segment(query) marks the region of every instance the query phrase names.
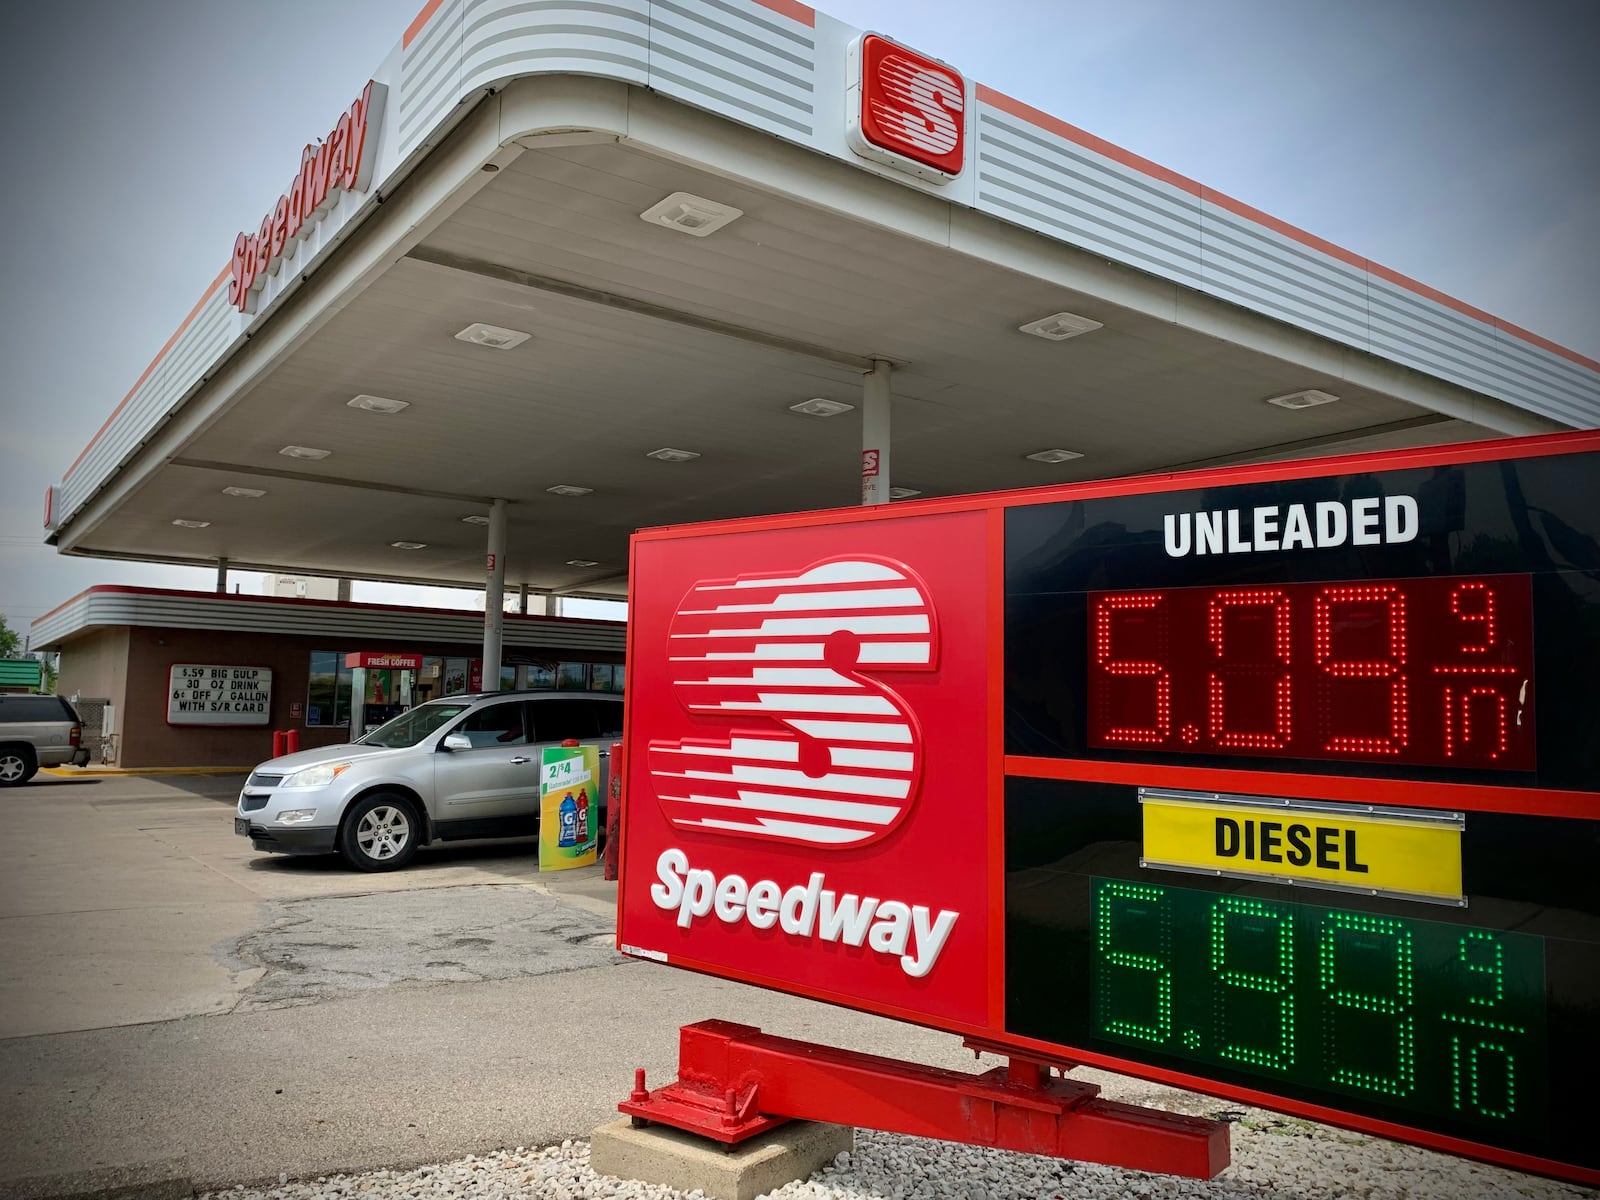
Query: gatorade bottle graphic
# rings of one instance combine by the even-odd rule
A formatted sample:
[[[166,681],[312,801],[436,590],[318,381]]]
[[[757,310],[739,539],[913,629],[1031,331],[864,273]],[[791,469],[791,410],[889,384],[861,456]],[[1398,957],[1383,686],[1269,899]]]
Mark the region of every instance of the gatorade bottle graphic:
[[[576,845],[578,840],[577,833],[577,805],[570,793],[561,800],[559,807],[559,824],[558,847],[570,847]]]
[[[588,843],[590,836],[589,805],[586,789],[581,789],[577,798],[576,821],[576,839],[578,843]]]

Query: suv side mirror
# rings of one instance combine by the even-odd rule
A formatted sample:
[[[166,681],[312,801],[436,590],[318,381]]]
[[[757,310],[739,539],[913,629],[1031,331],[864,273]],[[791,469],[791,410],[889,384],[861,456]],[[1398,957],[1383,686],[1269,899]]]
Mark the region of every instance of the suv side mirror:
[[[462,751],[470,751],[473,747],[471,740],[467,735],[457,732],[453,732],[445,735],[440,744],[440,749],[451,752]]]

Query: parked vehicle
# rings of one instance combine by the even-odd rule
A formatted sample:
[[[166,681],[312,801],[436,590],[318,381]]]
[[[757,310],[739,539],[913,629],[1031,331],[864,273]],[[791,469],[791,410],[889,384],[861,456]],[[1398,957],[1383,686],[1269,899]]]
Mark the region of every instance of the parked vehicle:
[[[538,832],[541,749],[571,741],[599,745],[601,774],[597,793],[602,810],[609,780],[609,745],[621,735],[623,704],[619,696],[550,691],[456,695],[421,704],[351,743],[302,751],[260,764],[247,779],[239,799],[234,829],[260,851],[296,854],[338,852],[355,868],[368,871],[394,870],[408,864],[419,845],[455,839],[529,836]]]
[[[17,786],[30,780],[40,767],[74,764],[83,766],[89,763],[89,750],[81,744],[83,723],[68,701],[56,695],[0,694],[0,787]]]

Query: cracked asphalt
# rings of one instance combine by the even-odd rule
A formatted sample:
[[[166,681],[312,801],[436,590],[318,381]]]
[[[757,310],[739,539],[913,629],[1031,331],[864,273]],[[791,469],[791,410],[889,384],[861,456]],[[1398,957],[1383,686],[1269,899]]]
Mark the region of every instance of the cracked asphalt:
[[[620,957],[612,950],[615,890],[594,868],[540,876],[534,842],[456,844],[423,851],[406,871],[375,876],[351,872],[335,859],[260,856],[230,830],[237,776],[63,778],[43,776],[3,795],[10,835],[0,887],[0,1200],[120,1193],[165,1200],[208,1188],[418,1164],[583,1136],[610,1119],[641,1065],[654,1082],[672,1077],[679,1025],[713,1017],[742,1020],[776,1033],[965,1069],[979,1066],[953,1037]]]
[[[594,914],[519,885],[478,885],[411,892],[394,892],[268,904],[268,923],[240,940],[234,953],[246,969],[261,969],[231,1011],[321,1002],[338,996],[409,983],[462,983],[524,978],[625,964],[627,960],[613,951],[612,924]]]

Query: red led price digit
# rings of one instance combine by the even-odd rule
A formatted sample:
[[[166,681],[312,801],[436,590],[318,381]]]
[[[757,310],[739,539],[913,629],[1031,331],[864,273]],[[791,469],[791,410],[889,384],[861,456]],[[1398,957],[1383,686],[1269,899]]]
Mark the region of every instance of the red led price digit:
[[[1494,592],[1484,582],[1474,581],[1461,584],[1452,591],[1450,599],[1451,612],[1465,622],[1483,622],[1482,643],[1463,644],[1460,648],[1463,653],[1486,653],[1496,642],[1495,599]],[[1463,608],[1463,599],[1473,604],[1481,604],[1481,609]]]
[[[1447,759],[1475,752],[1494,761],[1507,751],[1511,735],[1507,699],[1501,690],[1484,682],[1459,690],[1447,685],[1443,691],[1444,752]],[[1485,655],[1498,644],[1495,592],[1483,581],[1468,581],[1455,586],[1450,595],[1450,612],[1463,623],[1481,623],[1481,630],[1461,629],[1459,652],[1464,655]],[[1480,659],[1463,664],[1435,666],[1434,674],[1449,676],[1475,676],[1514,675],[1517,668],[1511,665],[1493,665]],[[1493,722],[1490,728],[1480,718],[1474,735],[1474,710],[1482,717],[1486,708]]]
[[[1102,596],[1095,605],[1093,629],[1095,663],[1110,676],[1151,678],[1154,684],[1153,697],[1154,721],[1152,725],[1108,725],[1102,736],[1106,742],[1129,744],[1158,744],[1167,740],[1171,724],[1171,676],[1159,661],[1118,659],[1113,648],[1113,627],[1116,614],[1146,612],[1161,622],[1157,629],[1165,633],[1164,597],[1157,593]]]
[[[1509,747],[1509,726],[1506,697],[1497,689],[1489,686],[1468,687],[1458,695],[1451,686],[1444,689],[1444,742],[1446,758],[1454,757],[1458,750],[1477,750],[1496,761]],[[1483,726],[1479,724],[1480,735],[1474,740],[1473,703],[1479,700],[1479,710],[1483,709],[1487,700],[1494,724],[1492,733],[1486,736],[1481,733]]]
[[[1332,735],[1323,746],[1326,751],[1362,754],[1400,754],[1408,741],[1408,707],[1406,678],[1401,673],[1407,659],[1407,640],[1405,599],[1398,587],[1353,585],[1322,588],[1314,604],[1314,657],[1325,673],[1337,679],[1385,678],[1389,680],[1389,732],[1383,737]],[[1374,660],[1342,660],[1335,658],[1334,634],[1336,609],[1383,604],[1388,626],[1388,658]]]
[[[1277,589],[1244,589],[1218,593],[1211,599],[1208,609],[1208,634],[1220,667],[1209,675],[1208,686],[1209,729],[1212,739],[1222,747],[1256,749],[1284,749],[1288,744],[1292,729],[1292,682],[1289,671],[1291,650],[1289,597]],[[1273,618],[1272,649],[1276,665],[1282,668],[1273,684],[1274,727],[1272,732],[1229,731],[1225,728],[1226,692],[1223,670],[1232,674],[1237,685],[1261,679],[1263,663],[1228,664],[1225,646],[1226,617],[1229,609],[1268,608]]]

